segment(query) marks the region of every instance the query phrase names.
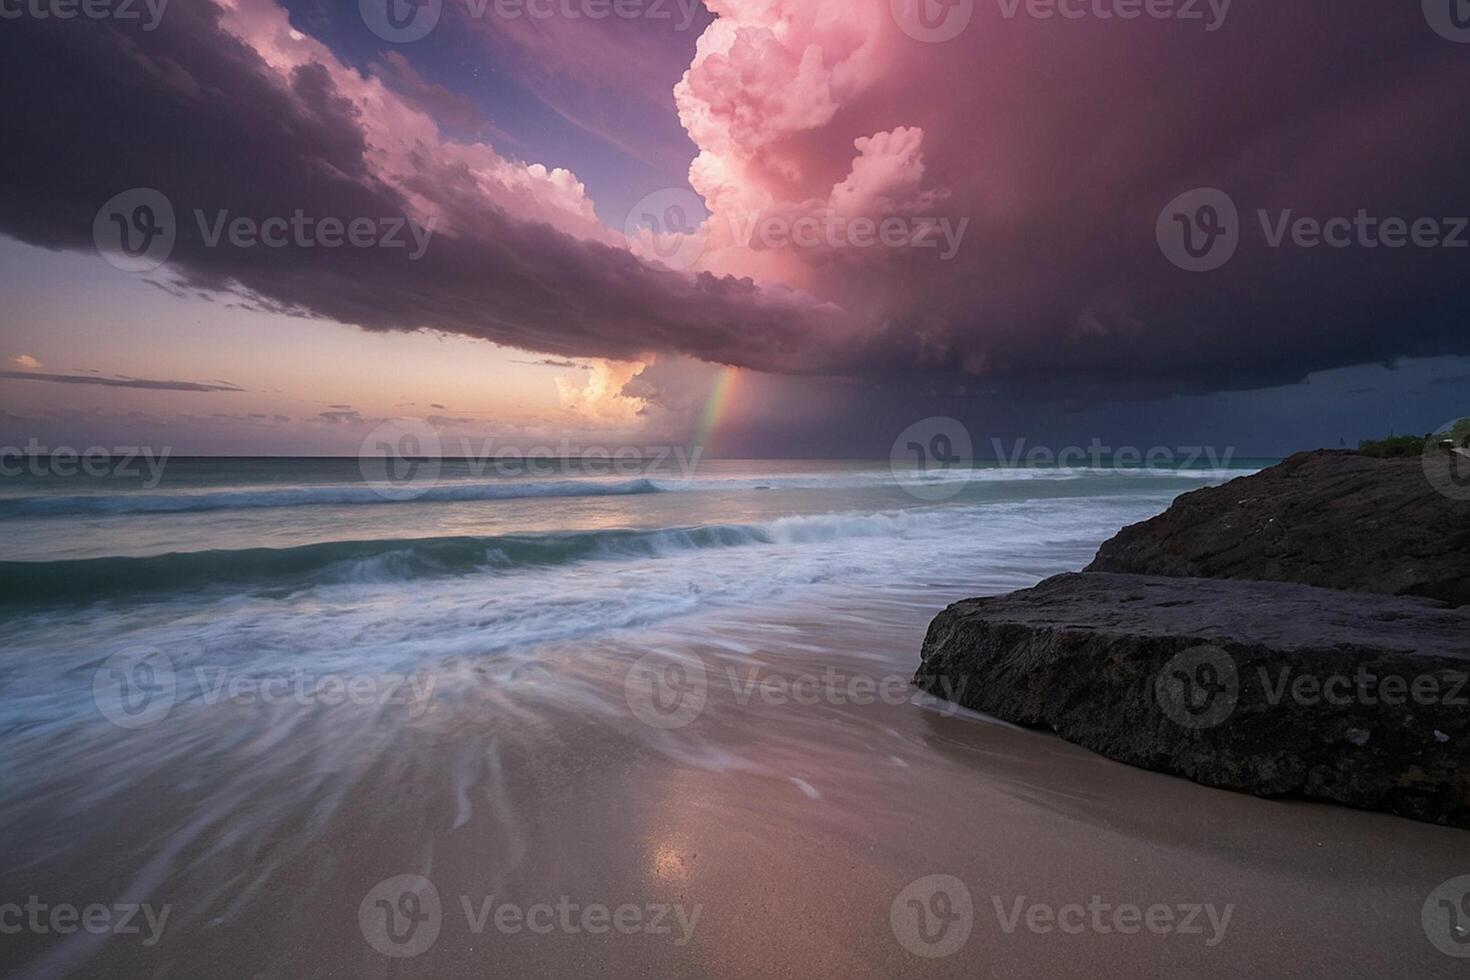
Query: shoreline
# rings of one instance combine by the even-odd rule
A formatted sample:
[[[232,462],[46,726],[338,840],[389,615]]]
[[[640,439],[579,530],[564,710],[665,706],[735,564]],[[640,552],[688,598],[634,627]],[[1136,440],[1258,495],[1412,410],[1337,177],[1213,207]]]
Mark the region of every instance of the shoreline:
[[[688,632],[665,628],[590,652],[568,644],[544,653],[549,679],[603,693],[610,713],[596,717],[567,704],[532,673],[508,704],[485,682],[372,750],[368,768],[334,781],[329,756],[315,763],[310,746],[335,744],[338,759],[370,747],[341,745],[327,714],[291,733],[298,761],[282,771],[315,775],[287,797],[280,776],[240,789],[238,811],[183,805],[231,779],[218,756],[184,756],[98,810],[66,818],[38,838],[91,842],[62,865],[42,861],[6,874],[20,891],[65,897],[154,877],[148,898],[175,906],[157,946],[110,945],[84,966],[132,974],[166,967],[185,974],[214,967],[273,976],[380,970],[387,963],[358,932],[357,907],[376,884],[402,873],[427,876],[441,897],[443,921],[433,947],[403,964],[433,976],[524,975],[552,964],[563,974],[616,948],[618,977],[656,972],[721,977],[843,971],[856,975],[1055,977],[1085,961],[1106,973],[1150,963],[1159,971],[1214,976],[1245,967],[1326,979],[1412,971],[1424,977],[1452,976],[1455,964],[1425,943],[1418,908],[1452,867],[1470,861],[1470,840],[1453,830],[1319,804],[1257,800],[1116,764],[1047,734],[1021,729],[939,703],[808,706],[750,698],[712,680],[704,710],[687,728],[663,732],[617,722],[626,667],[650,648],[668,648]],[[923,593],[901,601],[854,593],[813,615],[789,603],[757,625],[729,612],[704,616],[708,641],[692,649],[717,679],[731,666],[743,678],[757,644],[762,677],[818,675],[840,655],[853,674],[899,675],[924,629]],[[565,894],[589,904],[700,907],[689,944],[674,946],[677,935],[502,932],[492,922],[475,934],[459,903],[552,904]],[[1175,932],[1142,936],[1005,929],[995,907],[1087,905],[1096,896],[1113,906],[1234,906],[1222,942]],[[895,932],[891,906],[911,883],[940,871],[965,883],[974,902],[971,935],[951,957],[917,959]],[[237,895],[220,894],[216,883],[250,867],[252,885]],[[246,817],[273,798],[290,804],[280,816],[254,826]],[[1316,908],[1323,887],[1332,887],[1341,911],[1324,921]],[[145,862],[137,844],[117,848],[126,839],[171,842]],[[177,739],[159,730],[133,750]],[[237,732],[251,712],[219,724]]]

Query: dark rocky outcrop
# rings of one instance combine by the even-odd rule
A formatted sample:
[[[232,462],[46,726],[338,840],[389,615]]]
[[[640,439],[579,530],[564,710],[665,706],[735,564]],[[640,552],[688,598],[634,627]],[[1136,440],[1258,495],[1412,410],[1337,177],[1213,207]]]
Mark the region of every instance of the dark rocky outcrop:
[[[957,690],[960,704],[1024,725],[1049,727],[1066,739],[1125,763],[1186,776],[1204,784],[1266,795],[1299,795],[1465,827],[1470,826],[1470,690],[1470,611],[1428,600],[1361,595],[1290,584],[1089,573],[1059,576],[1025,592],[958,603],[937,616],[928,632],[915,684],[941,697]]]
[[[1162,515],[1127,528],[1103,545],[1088,571],[1293,582],[1336,589],[1437,598],[1456,605],[1470,604],[1470,502],[1435,488],[1448,483],[1449,457],[1424,460],[1416,459],[1375,459],[1346,452],[1302,453],[1260,473],[1183,495]]]

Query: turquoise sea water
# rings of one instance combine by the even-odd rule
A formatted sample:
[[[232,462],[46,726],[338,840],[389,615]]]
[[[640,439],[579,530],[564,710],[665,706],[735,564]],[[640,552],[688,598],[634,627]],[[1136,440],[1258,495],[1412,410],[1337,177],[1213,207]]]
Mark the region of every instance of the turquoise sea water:
[[[28,473],[0,478],[0,523],[8,543],[0,571],[0,602],[59,605],[95,600],[202,603],[268,591],[275,602],[289,604],[309,594],[345,596],[355,587],[445,579],[447,589],[475,579],[503,586],[518,578],[582,575],[589,565],[608,576],[634,571],[656,577],[661,562],[692,556],[726,582],[730,600],[776,555],[795,577],[787,589],[799,591],[803,570],[819,576],[842,554],[864,553],[871,568],[851,571],[857,577],[952,574],[960,581],[982,564],[983,540],[1086,540],[1157,511],[1176,494],[1258,469],[1262,461],[1237,461],[1232,470],[1006,468],[995,464],[913,476],[881,462],[708,461],[700,463],[542,461],[490,467],[446,460],[400,484],[374,479],[355,459],[247,459],[167,459],[156,473],[137,462],[137,475],[60,477]],[[974,562],[943,551],[945,546],[974,549]]]
[[[658,463],[549,461],[489,468],[450,460],[393,484],[353,459],[173,459],[155,473],[139,462],[136,475],[58,477],[26,473],[0,482],[0,524],[8,544],[0,569],[1,642],[33,670],[13,666],[7,683],[25,685],[52,720],[80,707],[49,704],[45,678],[100,662],[112,653],[144,644],[181,659],[207,657],[246,671],[296,665],[322,670],[416,670],[447,656],[514,656],[547,641],[588,640],[716,609],[732,610],[756,624],[767,608],[787,602],[820,603],[850,589],[1001,591],[1085,564],[1097,544],[1120,527],[1160,512],[1175,495],[1260,468],[1261,461],[1239,461],[1232,470],[1010,468],[993,465],[919,475],[879,462],[706,461],[692,468],[673,458]]]
[[[234,975],[298,975],[298,956],[328,971],[366,955],[353,918],[363,890],[401,871],[473,874],[473,886],[586,894],[585,869],[599,866],[618,895],[663,889],[668,852],[736,855],[722,830],[675,847],[655,833],[671,811],[652,804],[697,778],[696,800],[771,791],[819,811],[760,810],[765,828],[821,848],[852,794],[866,801],[826,874],[873,858],[864,841],[885,819],[884,889],[922,872],[922,855],[909,853],[903,808],[960,788],[973,796],[952,813],[1010,798],[1003,837],[1066,813],[1073,774],[1051,778],[1027,765],[1022,783],[957,775],[963,764],[929,741],[930,714],[908,703],[923,625],[950,600],[1018,588],[1084,564],[1119,527],[1160,513],[1176,495],[1259,469],[1263,461],[1238,461],[1231,470],[1015,469],[996,465],[919,475],[879,462],[706,461],[689,471],[679,465],[541,463],[533,473],[502,473],[451,461],[375,483],[354,460],[171,459],[160,478],[16,476],[1,481],[0,661],[0,830],[11,843],[0,869],[18,888],[171,902],[170,941],[148,948],[86,936],[28,938],[19,953],[42,976],[64,976],[97,961],[145,974],[199,975],[230,955]],[[677,727],[639,701],[642,657],[708,680],[699,717]],[[857,705],[831,685],[817,704],[751,700],[750,672],[783,679],[854,678],[897,694]],[[745,886],[709,883],[699,895],[728,924],[740,921]],[[442,975],[482,975],[474,958],[441,962]],[[641,816],[612,832],[601,800]],[[773,843],[760,852],[778,865],[794,852]],[[649,952],[648,969],[689,968]],[[982,726],[956,736],[985,746]],[[469,955],[446,939],[442,956]]]

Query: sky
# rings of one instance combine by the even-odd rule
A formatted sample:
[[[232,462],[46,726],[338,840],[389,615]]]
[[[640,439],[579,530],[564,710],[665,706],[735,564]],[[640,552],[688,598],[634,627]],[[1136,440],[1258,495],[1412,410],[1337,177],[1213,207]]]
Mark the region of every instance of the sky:
[[[886,456],[902,431],[931,416],[960,418],[984,455],[1004,445],[1216,446],[1259,457],[1431,428],[1468,412],[1470,385],[1470,24],[1461,0],[1344,0],[683,0],[153,0],[71,17],[55,0],[0,4],[0,133],[0,445],[169,446],[178,454],[352,454],[383,419],[427,419],[452,447],[466,438],[520,447],[701,445],[722,456]]]

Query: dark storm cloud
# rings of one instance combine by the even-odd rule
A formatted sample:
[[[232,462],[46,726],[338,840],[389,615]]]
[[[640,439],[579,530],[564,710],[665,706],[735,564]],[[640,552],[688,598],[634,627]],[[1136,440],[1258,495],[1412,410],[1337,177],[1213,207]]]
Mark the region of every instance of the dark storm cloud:
[[[400,193],[374,176],[365,158],[364,132],[352,103],[338,95],[319,64],[294,70],[285,89],[275,83],[255,52],[219,27],[217,8],[204,1],[174,6],[157,30],[147,34],[110,24],[25,19],[7,22],[0,36],[0,89],[5,92],[5,140],[8,159],[0,192],[0,231],[31,244],[54,249],[92,249],[92,220],[103,203],[125,189],[144,187],[161,190],[176,210],[178,237],[168,264],[190,288],[240,291],[251,306],[336,320],[376,330],[434,328],[564,356],[634,357],[648,350],[681,350],[714,360],[737,360],[782,369],[798,357],[816,361],[816,331],[831,319],[818,308],[733,278],[685,275],[648,266],[623,249],[573,238],[544,224],[517,221],[445,172],[426,179],[421,191],[453,214],[458,232],[437,231],[418,262],[402,248],[211,247],[193,214],[199,208],[211,223],[220,210],[260,220],[305,209],[311,216],[392,220],[406,214]]]
[[[90,249],[92,221],[100,204],[127,187],[158,187],[180,213],[171,266],[187,288],[239,293],[248,307],[337,320],[375,330],[434,328],[557,356],[630,358],[657,350],[766,370],[922,381],[910,391],[944,393],[978,378],[1038,397],[1099,398],[1282,384],[1329,367],[1470,350],[1468,249],[1269,246],[1256,211],[1317,219],[1355,215],[1452,220],[1470,210],[1470,46],[1450,44],[1428,28],[1416,3],[1237,2],[1218,32],[1175,23],[982,19],[957,41],[929,46],[898,36],[881,82],[847,97],[831,124],[785,138],[777,162],[830,184],[847,172],[854,138],[904,125],[923,128],[927,186],[947,189],[943,214],[972,221],[954,262],[919,253],[861,265],[835,263],[812,270],[812,291],[838,305],[823,308],[739,279],[655,270],[625,251],[510,217],[424,146],[422,182],[403,191],[382,182],[367,161],[363,122],[321,65],[299,68],[280,86],[250,48],[219,28],[216,7],[199,0],[173,6],[157,31],[146,34],[115,24],[19,20],[0,31],[6,162],[0,181],[0,232],[48,249]],[[437,231],[420,261],[389,249],[209,248],[191,216],[194,208],[262,218],[307,209],[314,215],[387,217],[405,214],[407,190],[454,214],[454,231]],[[1216,272],[1186,273],[1164,259],[1153,234],[1162,207],[1178,194],[1202,186],[1223,188],[1239,206],[1243,239],[1236,257]],[[386,60],[401,91],[422,80],[406,63]],[[416,90],[420,103],[452,99],[448,92]]]
[[[923,304],[884,289],[875,296],[892,315],[889,338],[898,362],[920,358],[926,333],[946,344],[946,363],[971,366],[1037,394],[1151,395],[1292,383],[1321,368],[1470,351],[1470,233],[1470,46],[1450,43],[1428,28],[1418,3],[1241,1],[1213,34],[1178,22],[981,19],[951,45],[920,45],[888,84],[844,108],[870,119],[902,116],[926,131],[926,183],[955,190],[941,213],[974,216],[960,256],[945,268],[914,267],[907,287]],[[1210,272],[1186,272],[1167,261],[1156,239],[1156,224],[1167,203],[1196,187],[1223,189],[1239,210],[1240,249],[1223,267]],[[1352,231],[1348,248],[1270,241],[1281,220],[1355,218],[1361,211],[1373,219],[1431,219],[1455,247],[1385,247]],[[863,285],[845,281],[835,288],[850,296]]]

